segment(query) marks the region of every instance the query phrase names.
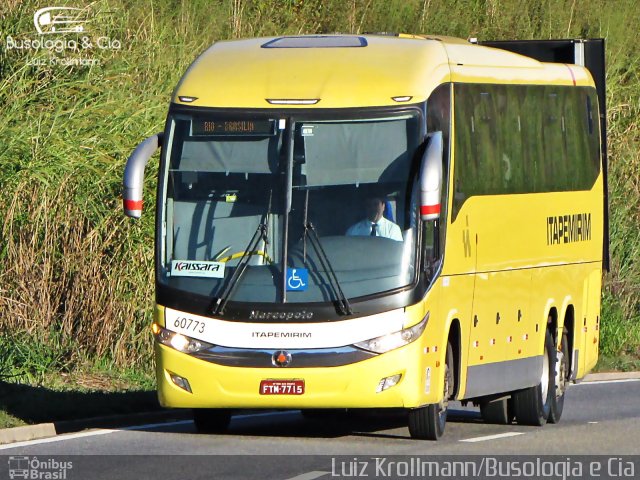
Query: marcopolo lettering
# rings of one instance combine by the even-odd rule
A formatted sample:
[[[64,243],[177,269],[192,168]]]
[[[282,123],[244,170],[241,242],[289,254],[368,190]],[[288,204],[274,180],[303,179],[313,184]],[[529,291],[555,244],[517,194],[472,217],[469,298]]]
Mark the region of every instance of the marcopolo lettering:
[[[258,310],[252,310],[249,317],[250,320],[308,320],[313,318],[313,312],[308,312],[305,310],[294,312],[266,312]]]
[[[591,213],[582,213],[580,214],[572,214],[547,217],[547,245],[565,244],[591,240],[592,232],[591,225]]]

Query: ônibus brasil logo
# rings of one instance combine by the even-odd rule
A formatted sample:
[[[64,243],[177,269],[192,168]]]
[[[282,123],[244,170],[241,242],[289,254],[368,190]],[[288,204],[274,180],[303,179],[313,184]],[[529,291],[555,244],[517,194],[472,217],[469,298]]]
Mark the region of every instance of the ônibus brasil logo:
[[[36,457],[22,456],[11,456],[8,458],[9,476],[10,479],[20,478],[33,479],[66,480],[68,478],[68,471],[73,469],[73,462],[69,461],[61,461],[54,458],[48,458],[44,459]]]

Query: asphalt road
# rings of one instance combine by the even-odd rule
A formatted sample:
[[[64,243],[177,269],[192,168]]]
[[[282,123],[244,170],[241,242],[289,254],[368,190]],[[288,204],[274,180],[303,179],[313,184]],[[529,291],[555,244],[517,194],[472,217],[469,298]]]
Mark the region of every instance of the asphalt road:
[[[640,455],[640,380],[592,382],[571,386],[567,393],[561,424],[536,427],[491,425],[483,423],[477,409],[463,408],[455,402],[451,407],[444,438],[437,442],[410,440],[404,413],[398,412],[381,415],[368,412],[332,419],[306,419],[297,411],[239,415],[233,419],[228,433],[223,435],[198,435],[190,421],[132,427],[115,430],[93,430],[16,444],[0,446],[0,455],[39,457],[40,461],[65,458],[69,455],[92,455],[92,457],[72,457],[77,467],[68,471],[66,478],[255,478],[312,480],[316,478],[354,477],[359,469],[372,478],[384,470],[374,471],[374,466],[365,463],[373,456],[386,457],[397,456],[464,455],[494,456],[499,455],[555,455],[570,468],[572,459],[580,455],[603,459],[608,470],[617,468],[618,478],[634,478],[640,476],[640,460],[633,470],[620,455]],[[7,468],[5,462],[0,463],[0,479],[4,478],[2,470]]]

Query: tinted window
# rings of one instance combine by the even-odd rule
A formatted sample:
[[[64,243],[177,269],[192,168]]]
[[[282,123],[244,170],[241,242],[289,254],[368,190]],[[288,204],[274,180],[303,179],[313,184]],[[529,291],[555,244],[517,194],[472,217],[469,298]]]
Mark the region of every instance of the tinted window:
[[[591,189],[599,173],[599,141],[597,105],[594,89],[577,87],[457,84],[454,88],[455,96],[455,187],[453,219],[466,199],[475,195],[496,195],[514,193],[532,193]]]

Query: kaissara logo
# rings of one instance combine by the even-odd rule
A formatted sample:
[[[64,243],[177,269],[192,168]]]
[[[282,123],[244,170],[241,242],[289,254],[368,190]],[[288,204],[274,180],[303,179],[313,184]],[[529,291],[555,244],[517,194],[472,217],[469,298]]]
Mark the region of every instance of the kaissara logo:
[[[171,267],[171,275],[176,276],[208,277],[211,278],[224,278],[224,274],[225,264],[221,262],[206,261],[173,260]]]

